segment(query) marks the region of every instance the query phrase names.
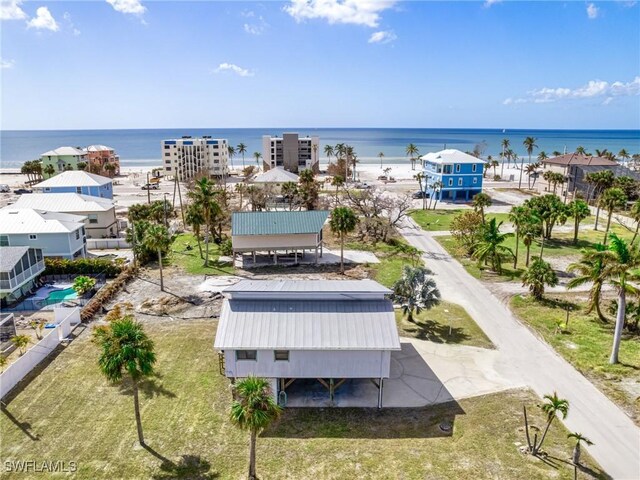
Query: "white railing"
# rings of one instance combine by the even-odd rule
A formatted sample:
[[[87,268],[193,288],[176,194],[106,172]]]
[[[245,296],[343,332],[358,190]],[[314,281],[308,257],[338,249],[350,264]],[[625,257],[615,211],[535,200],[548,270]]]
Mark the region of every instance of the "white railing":
[[[90,250],[113,249],[127,248],[131,248],[131,245],[123,238],[108,238],[102,239],[94,238],[90,238],[86,240],[87,249]]]
[[[12,290],[34,277],[40,273],[45,270],[44,260],[37,261],[38,262],[14,277],[8,280],[4,280],[0,282],[0,290]]]

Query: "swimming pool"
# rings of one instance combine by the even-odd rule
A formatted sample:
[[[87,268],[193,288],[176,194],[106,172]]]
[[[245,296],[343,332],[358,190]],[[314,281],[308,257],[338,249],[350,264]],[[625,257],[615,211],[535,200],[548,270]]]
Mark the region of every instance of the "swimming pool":
[[[72,288],[65,288],[67,289],[53,291],[49,294],[47,298],[47,302],[53,303],[54,302],[59,302],[73,299],[77,299],[77,292]]]

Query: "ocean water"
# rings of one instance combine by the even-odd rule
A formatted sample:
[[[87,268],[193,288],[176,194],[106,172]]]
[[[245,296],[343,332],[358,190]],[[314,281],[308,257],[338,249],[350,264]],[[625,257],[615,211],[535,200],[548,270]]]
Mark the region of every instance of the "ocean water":
[[[413,143],[418,146],[421,154],[439,150],[445,147],[469,151],[479,144],[486,155],[499,155],[502,138],[508,138],[514,151],[521,157],[526,157],[526,151],[522,143],[526,136],[536,137],[538,148],[533,155],[543,150],[549,155],[554,151],[574,151],[579,145],[592,152],[596,149],[607,149],[616,153],[624,148],[631,154],[640,153],[640,130],[544,130],[454,129],[366,128],[295,128],[210,129],[194,128],[165,129],[27,131],[0,131],[0,165],[3,169],[20,167],[25,161],[36,159],[44,152],[62,146],[86,146],[92,144],[103,144],[114,148],[120,156],[122,166],[141,167],[161,164],[161,141],[186,135],[197,136],[210,135],[214,138],[227,138],[232,146],[242,142],[248,147],[244,158],[247,164],[254,162],[252,154],[262,150],[262,134],[280,135],[284,132],[298,132],[301,136],[319,135],[321,145],[321,161],[327,160],[322,151],[326,144],[346,143],[353,146],[362,164],[379,162],[378,153],[384,152],[384,163],[395,163],[406,162],[405,149],[407,144]],[[242,163],[242,157],[238,154],[234,159],[235,166]]]

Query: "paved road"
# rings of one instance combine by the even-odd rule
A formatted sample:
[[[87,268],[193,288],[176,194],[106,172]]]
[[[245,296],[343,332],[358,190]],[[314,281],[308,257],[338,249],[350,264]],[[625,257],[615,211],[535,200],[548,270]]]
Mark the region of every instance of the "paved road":
[[[608,474],[617,479],[640,480],[640,430],[629,417],[550,347],[519,322],[512,314],[483,284],[471,276],[427,233],[421,229],[409,218],[401,232],[408,242],[426,252],[423,257],[427,265],[435,274],[436,280],[444,298],[464,306],[469,313],[492,341],[511,363],[513,374],[520,378],[513,379],[528,385],[540,396],[555,391],[570,402],[570,412],[564,423],[570,431],[580,432],[596,443],[587,449]]]

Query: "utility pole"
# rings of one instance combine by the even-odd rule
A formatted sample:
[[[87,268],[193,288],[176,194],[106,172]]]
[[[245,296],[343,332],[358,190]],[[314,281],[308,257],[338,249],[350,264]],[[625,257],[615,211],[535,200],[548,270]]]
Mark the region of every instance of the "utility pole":
[[[150,187],[149,172],[147,172],[146,177],[147,181],[146,186],[148,197],[148,204],[150,204]]]
[[[164,195],[163,207],[164,217],[164,224],[166,228],[168,228],[167,209],[167,195],[170,193],[165,192]]]

